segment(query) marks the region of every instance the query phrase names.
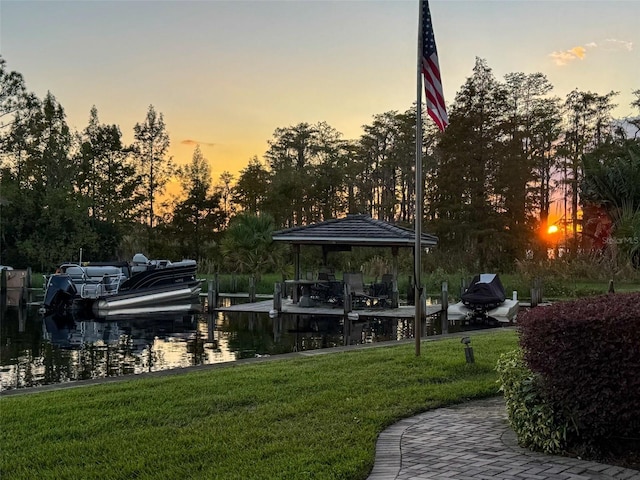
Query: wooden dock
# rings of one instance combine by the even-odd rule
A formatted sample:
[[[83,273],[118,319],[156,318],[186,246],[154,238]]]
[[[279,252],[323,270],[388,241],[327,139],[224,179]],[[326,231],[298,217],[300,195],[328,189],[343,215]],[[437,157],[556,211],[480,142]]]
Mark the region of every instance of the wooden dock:
[[[318,306],[312,307],[301,307],[294,303],[289,299],[283,299],[282,304],[282,308],[278,315],[299,315],[330,316],[343,317],[345,314],[343,307]],[[354,309],[353,313],[357,313],[360,318],[370,318],[368,317],[384,318],[412,319],[415,315],[415,307],[411,305],[409,306],[400,306],[397,308],[386,308]],[[239,304],[226,307],[217,307],[214,311],[227,312],[238,312],[269,313],[274,310],[273,301],[266,300],[257,302]],[[425,309],[425,316],[429,317],[441,313],[441,305],[427,305]]]
[[[222,292],[217,292],[216,295],[218,299],[251,299],[251,294],[247,292],[226,293]],[[258,293],[254,294],[256,299],[263,299],[261,300],[269,299],[273,299],[273,294],[263,294]],[[208,298],[208,293],[207,292],[203,293],[200,293],[199,296],[202,300]]]

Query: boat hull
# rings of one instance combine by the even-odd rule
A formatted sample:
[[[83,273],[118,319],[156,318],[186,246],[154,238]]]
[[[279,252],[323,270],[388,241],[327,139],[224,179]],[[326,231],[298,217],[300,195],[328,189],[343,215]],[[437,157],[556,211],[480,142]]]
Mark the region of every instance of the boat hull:
[[[179,288],[173,286],[161,287],[118,294],[111,296],[97,299],[93,302],[92,307],[93,314],[98,317],[103,317],[115,315],[128,315],[145,308],[150,307],[166,306],[169,310],[174,304],[178,303],[177,307],[179,308],[186,302],[191,302],[198,297],[201,290],[201,282],[198,281],[191,284],[186,284]]]

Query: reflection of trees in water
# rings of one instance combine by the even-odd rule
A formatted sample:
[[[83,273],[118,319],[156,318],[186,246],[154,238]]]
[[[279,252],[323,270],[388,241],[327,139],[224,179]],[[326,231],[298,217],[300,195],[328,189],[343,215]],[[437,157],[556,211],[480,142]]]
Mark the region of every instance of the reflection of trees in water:
[[[258,355],[270,355],[289,352],[284,346],[275,343],[273,339],[271,319],[264,315],[258,315],[255,313],[240,313],[232,315],[224,315],[216,328],[219,337],[223,337],[227,340],[229,350],[236,353],[236,359],[248,358],[252,358]]]
[[[76,370],[73,375],[78,379],[89,379],[93,378],[118,376],[136,373],[136,353],[133,348],[133,341],[130,335],[123,334],[116,337],[116,340],[109,343],[98,343],[84,342],[77,351],[69,353],[77,356],[75,363]]]
[[[56,348],[51,344],[46,344],[43,353],[42,363],[44,368],[43,379],[42,384],[57,383],[71,379],[70,372],[73,370],[71,364],[69,356],[64,354],[65,352]]]
[[[186,342],[186,353],[190,360],[188,365],[193,366],[200,365],[204,364],[207,356],[205,349],[205,337],[197,328],[194,333]]]
[[[90,344],[86,344],[78,351],[77,368],[77,379],[90,379],[96,377],[99,369],[102,364],[102,353],[104,350],[108,350],[108,347],[98,346]]]
[[[71,369],[69,360],[65,354],[43,338],[43,325],[36,310],[14,307],[3,309],[0,324],[0,337],[2,344],[0,351],[0,359],[2,384],[2,388],[17,388],[48,383],[56,383],[67,380],[66,376]]]
[[[141,365],[144,371],[148,371],[149,372],[153,371],[153,367],[160,361],[159,357],[158,352],[155,351],[153,347],[153,343],[150,343],[147,348],[143,350],[141,357]]]
[[[119,374],[124,375],[135,373],[136,356],[135,353],[133,340],[130,335],[120,335],[118,345],[116,346],[119,359],[119,363],[120,369]]]
[[[218,333],[228,339],[230,351],[236,352],[237,358],[249,358],[259,355],[272,355],[292,352],[336,347],[344,345],[344,323],[341,316],[281,315],[273,319],[261,314],[236,312],[222,316],[218,323]],[[408,338],[412,336],[412,322],[385,318],[383,319],[369,319],[352,322],[347,343],[352,344],[369,343]]]
[[[341,320],[337,317],[314,317],[306,315],[282,315],[274,319],[263,314],[238,313],[224,315],[217,328],[228,339],[230,351],[236,352],[237,358],[251,358],[257,355],[274,355],[298,351],[334,347],[342,344],[342,331]]]

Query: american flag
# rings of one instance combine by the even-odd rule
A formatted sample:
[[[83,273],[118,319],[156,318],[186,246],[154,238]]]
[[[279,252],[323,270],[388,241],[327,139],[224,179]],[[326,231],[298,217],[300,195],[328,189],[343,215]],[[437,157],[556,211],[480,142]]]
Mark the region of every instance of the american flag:
[[[424,84],[426,95],[427,112],[434,121],[440,130],[443,131],[449,123],[444,98],[440,73],[437,51],[428,0],[421,0],[422,42],[422,62],[421,70],[424,77]]]

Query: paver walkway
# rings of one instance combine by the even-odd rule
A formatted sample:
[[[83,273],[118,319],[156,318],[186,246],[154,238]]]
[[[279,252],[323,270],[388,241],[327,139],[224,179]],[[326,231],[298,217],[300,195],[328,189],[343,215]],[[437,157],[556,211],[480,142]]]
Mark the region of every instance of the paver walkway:
[[[418,480],[422,479],[473,480],[521,479],[544,480],[640,480],[639,471],[577,459],[546,455],[520,448],[517,444],[516,437],[508,424],[503,398],[499,397],[431,411],[401,421],[391,426],[380,435],[377,444],[374,469],[367,480]]]

